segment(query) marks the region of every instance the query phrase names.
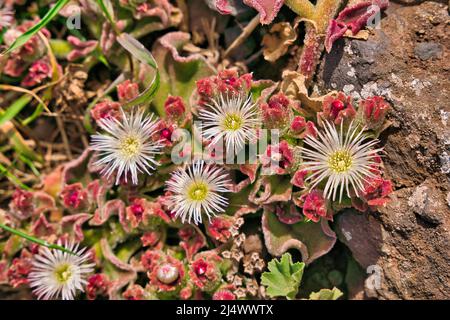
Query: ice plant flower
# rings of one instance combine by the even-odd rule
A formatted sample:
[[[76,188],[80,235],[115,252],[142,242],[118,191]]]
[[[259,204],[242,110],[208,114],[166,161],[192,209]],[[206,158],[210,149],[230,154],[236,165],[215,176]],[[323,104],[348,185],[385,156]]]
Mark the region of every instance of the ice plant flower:
[[[14,11],[7,7],[2,8],[0,4],[0,30],[1,32],[4,28],[8,28],[13,24],[14,20]]]
[[[224,208],[228,205],[228,199],[218,193],[229,192],[229,181],[225,172],[221,169],[212,165],[207,164],[202,160],[197,160],[186,170],[179,169],[173,173],[169,181],[166,182],[167,190],[173,194],[167,197],[169,208],[175,213],[176,217],[181,217],[183,223],[187,220],[188,224],[192,221],[197,224],[202,222],[202,214],[206,214],[209,219],[213,216],[220,212],[224,212]]]
[[[128,174],[131,174],[132,183],[136,185],[138,182],[138,172],[144,172],[151,176],[149,169],[154,170],[158,163],[155,159],[155,156],[160,153],[162,146],[161,141],[152,139],[152,136],[156,133],[157,121],[151,116],[145,116],[142,111],[133,112],[126,114],[122,111],[122,117],[120,121],[111,117],[103,118],[98,121],[99,126],[107,132],[104,134],[97,134],[92,136],[91,148],[99,153],[99,159],[95,164],[105,167],[100,172],[109,178],[116,171],[116,184],[119,184],[123,175],[126,183]]]
[[[86,248],[79,249],[79,245],[71,242],[65,244],[65,248],[72,253],[63,252],[55,249],[50,250],[46,247],[42,247],[40,253],[34,256],[33,266],[28,278],[31,287],[38,298],[47,300],[60,297],[64,300],[74,300],[77,290],[84,291],[83,287],[87,284],[86,276],[94,270],[94,264],[89,262],[91,256],[91,252],[86,252]]]
[[[199,113],[199,119],[202,121],[203,135],[207,140],[212,140],[211,145],[215,145],[219,142],[225,141],[227,152],[233,152],[238,153],[245,145],[247,141],[256,139],[256,128],[261,125],[261,120],[255,102],[253,104],[251,94],[246,98],[242,95],[238,94],[230,97],[225,97],[221,94],[217,99],[212,99],[210,104],[205,104],[206,108],[201,109]]]
[[[303,160],[303,169],[314,172],[304,180],[311,182],[311,191],[320,183],[326,179],[326,183],[323,191],[325,199],[335,200],[339,187],[339,202],[341,202],[344,190],[345,189],[348,197],[352,197],[348,186],[350,185],[357,196],[364,190],[364,183],[369,178],[374,177],[380,165],[378,161],[378,153],[382,148],[376,149],[372,148],[378,143],[378,139],[368,140],[364,134],[364,129],[361,129],[352,122],[345,133],[341,122],[339,132],[336,128],[335,125],[329,122],[324,122],[324,132],[318,132],[318,137],[307,136],[304,141],[310,148],[302,148]]]

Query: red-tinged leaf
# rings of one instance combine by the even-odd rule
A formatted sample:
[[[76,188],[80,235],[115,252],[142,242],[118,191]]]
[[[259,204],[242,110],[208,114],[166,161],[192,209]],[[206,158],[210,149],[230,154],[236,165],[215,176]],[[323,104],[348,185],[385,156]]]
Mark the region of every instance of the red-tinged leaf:
[[[270,254],[274,256],[280,256],[288,250],[293,248],[299,250],[302,255],[303,261],[308,264],[329,252],[336,242],[336,234],[330,229],[327,221],[323,219],[320,223],[308,222],[299,222],[295,224],[289,225],[282,223],[277,217],[275,213],[265,210],[262,219],[262,227],[266,246]]]
[[[326,50],[328,53],[331,52],[332,46],[335,41],[340,38],[344,35],[348,28],[345,24],[337,22],[336,20],[331,20],[326,32],[325,45]]]
[[[283,6],[284,0],[244,0],[244,3],[249,6],[252,7],[258,11],[260,15],[260,24],[270,24],[275,18],[282,6]]]
[[[92,215],[87,213],[79,213],[81,214],[76,214],[63,217],[61,224],[63,230],[67,230],[71,235],[73,235],[75,241],[79,242],[83,241],[84,237],[82,226],[84,223],[92,217]]]

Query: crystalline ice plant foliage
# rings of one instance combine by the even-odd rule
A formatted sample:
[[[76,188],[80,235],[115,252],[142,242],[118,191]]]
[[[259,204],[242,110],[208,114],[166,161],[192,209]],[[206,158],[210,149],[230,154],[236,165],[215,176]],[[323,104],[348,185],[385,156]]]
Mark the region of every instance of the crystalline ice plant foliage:
[[[185,170],[181,169],[174,172],[167,183],[167,190],[173,194],[168,198],[170,208],[175,213],[177,217],[181,217],[183,224],[186,220],[189,224],[193,220],[194,224],[202,223],[202,214],[206,214],[208,218],[224,211],[228,204],[228,200],[219,193],[230,192],[229,185],[230,183],[224,170],[214,165],[206,164],[202,159],[195,162]]]
[[[28,277],[30,285],[38,298],[47,300],[51,299],[60,298],[64,300],[72,300],[75,298],[77,291],[84,291],[84,287],[87,283],[86,276],[94,270],[95,264],[88,262],[91,257],[91,253],[86,251],[86,247],[80,250],[78,244],[71,242],[65,244],[66,249],[72,253],[69,253],[54,249],[51,250],[42,246],[40,253],[34,256],[33,267]]]
[[[223,140],[225,141],[227,152],[233,152],[238,153],[244,147],[247,142],[256,138],[255,129],[261,125],[261,118],[255,103],[253,104],[251,94],[246,99],[243,95],[239,94],[228,97],[221,95],[217,99],[212,99],[210,104],[206,104],[206,108],[201,110],[199,114],[199,119],[203,121],[202,126],[204,130],[203,134],[206,139],[212,140],[211,144],[214,145]]]
[[[318,137],[307,136],[304,141],[310,148],[302,148],[304,169],[313,172],[306,180],[311,182],[311,190],[326,179],[326,183],[323,191],[326,198],[335,201],[339,189],[339,201],[341,203],[344,189],[348,197],[351,197],[351,189],[358,196],[361,191],[364,190],[364,183],[368,178],[375,177],[379,169],[380,163],[376,160],[380,158],[377,153],[383,150],[382,148],[374,149],[373,147],[378,143],[378,139],[368,139],[364,134],[364,129],[360,128],[352,122],[345,131],[342,122],[339,131],[331,122],[325,122],[324,128],[323,132],[318,131]]]
[[[155,158],[163,146],[160,140],[155,141],[152,137],[157,131],[157,120],[153,120],[153,116],[144,116],[143,111],[133,111],[128,115],[122,109],[122,119],[118,120],[113,117],[104,118],[99,121],[100,127],[107,133],[92,135],[91,149],[99,152],[99,159],[96,164],[104,167],[101,172],[108,178],[116,171],[116,184],[118,184],[123,176],[126,183],[130,173],[133,185],[138,183],[138,173],[144,173],[151,175],[149,169],[153,170],[159,165]]]

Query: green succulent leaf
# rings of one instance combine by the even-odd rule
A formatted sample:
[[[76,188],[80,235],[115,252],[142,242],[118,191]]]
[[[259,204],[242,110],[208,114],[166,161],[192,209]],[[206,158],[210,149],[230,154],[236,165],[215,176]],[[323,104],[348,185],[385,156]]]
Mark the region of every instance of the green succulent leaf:
[[[275,297],[280,296],[289,299],[294,299],[297,293],[303,274],[305,263],[301,262],[293,263],[291,255],[288,252],[282,255],[280,260],[274,259],[268,263],[269,272],[264,272],[261,278],[262,284],[267,287],[267,294],[271,297]]]
[[[322,289],[318,292],[314,292],[310,294],[309,299],[310,300],[336,300],[340,298],[343,294],[338,288],[334,287],[332,288],[334,289]]]

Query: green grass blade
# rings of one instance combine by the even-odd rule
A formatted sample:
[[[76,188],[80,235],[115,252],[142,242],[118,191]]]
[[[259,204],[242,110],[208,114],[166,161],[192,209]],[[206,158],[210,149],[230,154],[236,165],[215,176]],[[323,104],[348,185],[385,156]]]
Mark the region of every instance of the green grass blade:
[[[50,8],[44,17],[35,25],[29,29],[15,40],[9,48],[1,54],[3,55],[7,54],[20,47],[25,44],[28,40],[36,34],[50,22],[58,13],[70,0],[58,0],[54,6]]]
[[[59,250],[73,255],[77,255],[75,253],[69,250],[62,246],[55,244],[51,244],[43,240],[39,239],[27,234],[22,231],[15,229],[0,223],[0,228],[1,228],[9,232],[27,240],[40,245],[47,247],[47,248]]]
[[[8,121],[12,119],[31,101],[32,97],[33,96],[27,95],[23,95],[12,103],[10,107],[8,107],[5,111],[1,112],[0,117],[0,126],[1,126]]]
[[[132,56],[142,63],[146,64],[150,66],[156,70],[155,76],[153,80],[147,88],[140,94],[134,99],[124,104],[124,107],[130,107],[141,104],[148,103],[152,100],[158,89],[159,88],[160,80],[159,70],[158,69],[157,64],[150,51],[147,50],[140,42],[130,35],[126,33],[124,33],[117,37],[117,40],[125,50],[132,54]]]
[[[26,126],[32,122],[40,116],[44,109],[44,106],[41,104],[39,104],[31,115],[22,121],[22,125]]]
[[[0,165],[0,176],[3,175],[7,177],[12,183],[21,188],[28,191],[31,191],[31,188],[21,182],[15,175],[10,172],[9,172],[8,168],[4,167],[1,163]]]
[[[39,171],[33,163],[33,161],[28,158],[23,154],[20,154],[19,157],[20,160],[24,163],[32,170],[33,174],[37,176],[38,177],[42,176],[41,175]]]
[[[113,7],[110,1],[108,0],[97,0],[97,2],[100,8],[105,15],[108,20],[116,31],[118,31],[116,25],[114,16],[114,12]]]

